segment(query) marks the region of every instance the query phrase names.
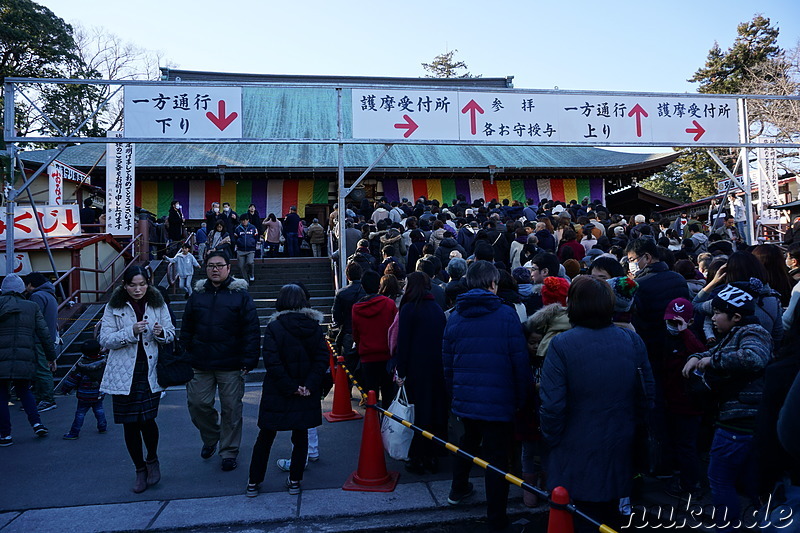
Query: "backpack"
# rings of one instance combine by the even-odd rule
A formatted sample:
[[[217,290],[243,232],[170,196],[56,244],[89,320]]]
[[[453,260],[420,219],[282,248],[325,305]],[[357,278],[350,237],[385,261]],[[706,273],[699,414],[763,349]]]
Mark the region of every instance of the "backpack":
[[[366,272],[370,270],[375,270],[373,267],[373,262],[364,254],[360,252],[356,252],[347,259],[347,264],[353,263],[357,263],[362,268],[362,272]]]

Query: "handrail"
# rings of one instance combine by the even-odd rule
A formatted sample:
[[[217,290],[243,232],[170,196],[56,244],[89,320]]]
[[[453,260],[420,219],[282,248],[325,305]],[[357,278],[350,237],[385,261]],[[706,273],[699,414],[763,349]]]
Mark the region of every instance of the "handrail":
[[[56,285],[66,280],[68,277],[76,272],[86,272],[98,274],[105,274],[109,269],[113,269],[117,261],[143,237],[140,233],[130,241],[108,264],[105,268],[72,267],[53,282]],[[58,306],[57,310],[60,311],[64,308],[73,304],[72,300],[76,296],[83,293],[92,294],[105,294],[120,278],[124,273],[133,263],[133,261],[124,267],[119,275],[114,278],[107,289],[103,290],[89,289],[76,289]]]

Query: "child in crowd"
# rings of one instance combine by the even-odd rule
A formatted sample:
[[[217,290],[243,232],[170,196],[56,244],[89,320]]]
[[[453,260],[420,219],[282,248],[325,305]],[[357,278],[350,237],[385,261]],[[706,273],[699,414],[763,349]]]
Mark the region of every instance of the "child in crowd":
[[[175,264],[179,281],[179,286],[186,291],[187,298],[192,295],[192,279],[194,272],[194,268],[199,268],[200,266],[196,259],[190,252],[190,244],[184,243],[178,253],[172,258],[167,258],[168,262]]]
[[[667,439],[667,453],[673,466],[680,474],[667,486],[667,493],[678,498],[686,498],[691,494],[695,502],[700,496],[700,462],[697,447],[697,442],[702,420],[703,410],[696,400],[689,395],[682,372],[688,357],[705,350],[705,346],[689,328],[693,322],[694,309],[691,302],[683,298],[676,298],[667,305],[664,315],[668,336],[664,345],[661,360],[664,365],[664,391],[666,407]]]
[[[78,402],[74,420],[71,429],[62,437],[66,440],[75,440],[79,438],[79,433],[83,425],[86,414],[90,409],[94,412],[97,422],[97,428],[100,433],[105,433],[107,429],[107,422],[103,406],[103,395],[99,390],[107,359],[101,353],[101,345],[94,339],[84,342],[81,348],[82,355],[75,367],[62,381],[62,392],[67,394],[75,388]]]
[[[742,508],[736,486],[741,486],[751,501],[757,504],[756,459],[753,444],[756,417],[763,390],[763,372],[772,357],[772,338],[769,332],[760,325],[755,315],[757,295],[748,282],[735,282],[724,287],[712,300],[712,320],[720,341],[708,351],[691,355],[681,372],[685,378],[701,379],[719,405],[719,412],[709,458],[708,476],[717,520],[736,521]]]

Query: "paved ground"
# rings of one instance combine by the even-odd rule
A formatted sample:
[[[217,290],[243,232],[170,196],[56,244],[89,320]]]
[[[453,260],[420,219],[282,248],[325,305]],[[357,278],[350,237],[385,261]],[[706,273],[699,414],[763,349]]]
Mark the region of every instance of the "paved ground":
[[[399,485],[393,493],[362,493],[341,491],[341,485],[357,467],[362,421],[324,423],[319,429],[321,459],[307,468],[301,496],[289,496],[283,487],[286,475],[275,466],[275,459],[289,456],[289,433],[279,434],[273,449],[261,496],[252,500],[243,496],[252,446],[257,433],[256,418],[261,386],[249,383],[245,394],[244,432],[238,470],[222,473],[218,456],[204,462],[199,456],[201,441],[187,413],[185,390],[170,390],[162,401],[158,420],[161,433],[159,452],[163,475],[162,483],[138,495],[129,491],[135,475],[124,445],[121,427],[110,423],[108,434],[97,434],[93,414],[88,414],[79,441],[64,441],[61,437],[70,427],[76,402],[74,396],[57,397],[59,408],[41,415],[50,432],[48,438],[35,438],[18,406],[11,406],[14,445],[0,450],[0,532],[114,531],[189,529],[202,532],[215,528],[243,531],[255,524],[263,525],[259,531],[350,531],[372,529],[426,528],[432,524],[480,520],[485,511],[481,479],[473,479],[479,492],[460,509],[446,505],[451,458],[444,458],[440,473],[423,477],[406,473],[401,462],[388,459],[388,468],[401,472]],[[512,487],[512,512],[516,518],[533,515],[521,505],[521,490]],[[110,418],[111,402],[107,398],[106,407]],[[330,394],[323,409],[330,409]]]

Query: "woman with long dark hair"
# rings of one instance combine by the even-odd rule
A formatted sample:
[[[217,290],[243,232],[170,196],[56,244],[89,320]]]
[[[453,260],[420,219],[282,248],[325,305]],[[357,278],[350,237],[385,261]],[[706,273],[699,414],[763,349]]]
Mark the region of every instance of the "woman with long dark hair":
[[[777,292],[780,296],[781,303],[784,307],[789,305],[790,297],[794,283],[786,270],[785,256],[779,247],[769,244],[762,244],[753,248],[751,253],[759,260],[764,267],[766,275],[764,282]]]
[[[276,257],[278,251],[282,229],[282,224],[278,222],[274,213],[270,213],[267,218],[263,222],[265,243],[267,250],[267,257]]]
[[[396,356],[396,369],[398,386],[405,384],[409,403],[415,404],[415,424],[447,441],[448,406],[442,356],[442,342],[446,319],[443,311],[435,301],[431,291],[431,281],[428,275],[422,272],[413,272],[407,276],[405,293],[400,302],[398,341]],[[426,469],[432,473],[438,472],[438,448],[430,441],[415,432],[410,449],[410,463],[405,467],[410,473],[424,474]]]
[[[157,452],[159,432],[156,420],[162,388],[157,381],[156,367],[158,362],[159,346],[173,341],[175,332],[169,311],[159,291],[151,285],[147,270],[139,266],[133,266],[124,272],[122,286],[115,289],[105,309],[98,341],[101,345],[109,350],[106,367],[100,388],[101,392],[112,395],[114,422],[123,425],[126,446],[136,468],[136,480],[132,489],[136,494],[159,482],[161,475]],[[146,458],[143,453],[143,442],[147,452]]]
[[[265,476],[271,448],[278,431],[290,431],[293,447],[286,486],[290,495],[299,494],[308,452],[308,429],[321,425],[321,398],[322,382],[328,363],[328,351],[321,324],[323,317],[321,313],[311,308],[305,290],[296,283],[282,286],[276,301],[276,313],[270,316],[264,335],[263,356],[266,372],[263,384],[258,420],[259,432],[253,451],[246,494],[249,498],[257,496]]]

